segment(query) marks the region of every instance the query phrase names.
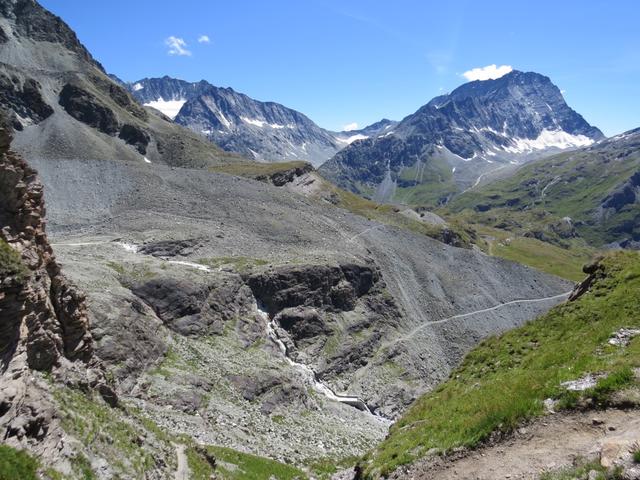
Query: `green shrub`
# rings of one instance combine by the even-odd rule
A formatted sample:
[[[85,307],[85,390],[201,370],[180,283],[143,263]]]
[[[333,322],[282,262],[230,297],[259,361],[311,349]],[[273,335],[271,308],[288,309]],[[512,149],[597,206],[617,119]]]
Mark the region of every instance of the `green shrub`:
[[[37,480],[38,461],[25,452],[17,450],[5,445],[0,445],[0,480]]]
[[[28,271],[17,251],[12,248],[5,240],[0,239],[0,279],[9,276],[16,276],[19,281],[24,281],[28,275]]]

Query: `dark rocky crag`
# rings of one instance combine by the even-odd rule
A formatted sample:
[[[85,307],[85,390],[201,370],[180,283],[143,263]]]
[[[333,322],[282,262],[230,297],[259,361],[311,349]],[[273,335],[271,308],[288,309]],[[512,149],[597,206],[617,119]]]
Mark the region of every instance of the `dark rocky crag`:
[[[31,370],[52,372],[55,381],[84,389],[96,389],[110,405],[116,405],[117,397],[106,381],[102,366],[93,355],[93,342],[89,329],[86,298],[62,273],[45,233],[43,189],[36,172],[21,158],[9,150],[11,138],[9,127],[4,123],[0,128],[0,241],[7,257],[13,257],[15,263],[12,269],[3,268],[0,280],[0,430],[6,443],[31,449],[42,455],[55,457],[65,446],[58,441],[64,435],[57,421],[48,385],[41,378],[30,374]]]

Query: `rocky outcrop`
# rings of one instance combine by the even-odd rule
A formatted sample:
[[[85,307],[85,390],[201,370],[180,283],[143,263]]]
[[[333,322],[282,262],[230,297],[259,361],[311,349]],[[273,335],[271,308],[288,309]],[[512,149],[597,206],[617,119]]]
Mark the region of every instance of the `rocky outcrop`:
[[[78,39],[74,31],[59,17],[45,10],[34,0],[0,0],[0,15],[14,21],[16,27],[13,34],[18,37],[24,37],[37,41],[59,43],[85,60],[93,64],[103,72],[103,67],[96,61]]]
[[[133,286],[131,291],[152,308],[155,313],[169,329],[184,335],[207,335],[221,333],[222,329],[226,322],[248,315],[251,310],[251,292],[237,275],[230,275],[220,279],[213,280],[207,284],[195,283],[188,280],[178,280],[171,278],[158,278]]]
[[[5,148],[0,161],[2,173],[0,181],[0,223],[2,227],[0,237],[19,253],[28,273],[28,278],[22,281],[14,277],[2,278],[2,292],[0,296],[0,322],[6,330],[9,325],[15,332],[7,337],[14,339],[3,344],[3,362],[6,367],[21,342],[26,349],[29,367],[40,370],[48,370],[59,363],[61,358],[88,361],[92,354],[92,343],[88,328],[85,297],[62,274],[56,261],[44,230],[44,213],[43,188],[34,171],[24,161],[7,150],[10,137],[5,128],[1,147]]]
[[[589,291],[594,282],[605,277],[606,276],[605,267],[602,263],[602,257],[600,257],[583,266],[583,272],[588,275],[584,280],[578,283],[574,288],[568,299],[570,302],[576,300]]]
[[[304,164],[280,171],[274,173],[269,175],[258,175],[255,179],[259,181],[267,182],[279,187],[291,182],[295,179],[315,170],[312,165],[308,163],[304,163]]]
[[[14,117],[12,120],[12,126],[17,129],[23,129],[22,123],[16,116],[27,119],[36,124],[47,118],[53,113],[53,109],[46,103],[42,97],[40,84],[36,80],[29,78],[23,81],[15,75],[12,76],[0,73],[0,103],[6,108],[12,109],[14,113]]]
[[[127,143],[133,146],[137,149],[140,154],[146,154],[147,148],[150,141],[150,137],[145,131],[140,128],[130,124],[125,124],[120,131],[119,137]]]
[[[357,298],[368,292],[376,281],[380,278],[379,272],[372,267],[353,264],[344,264],[338,266],[316,265],[305,265],[279,268],[262,273],[252,275],[247,278],[247,283],[258,301],[272,315],[286,308],[302,306],[323,308],[330,311],[346,311],[353,310]]]
[[[614,212],[618,212],[627,205],[640,202],[640,171],[633,174],[626,182],[619,186],[604,199],[601,204],[601,209],[605,211],[611,210]]]
[[[54,458],[59,452],[59,438],[50,437],[51,431],[61,434],[47,384],[41,378],[30,374],[31,370],[52,371],[54,380],[84,389],[96,389],[111,406],[117,404],[117,396],[107,382],[100,362],[93,355],[93,342],[89,329],[86,299],[83,293],[67,280],[56,261],[45,231],[43,189],[35,171],[26,162],[9,150],[11,135],[6,124],[0,127],[0,249],[3,266],[0,270],[0,426],[4,441],[21,447],[32,447],[42,455],[44,447]]]
[[[108,107],[104,105],[92,94],[86,90],[78,86],[71,84],[66,84],[62,89],[60,93],[59,100],[60,105],[75,119],[109,135],[115,135],[118,131],[119,125],[116,117],[113,111]]]

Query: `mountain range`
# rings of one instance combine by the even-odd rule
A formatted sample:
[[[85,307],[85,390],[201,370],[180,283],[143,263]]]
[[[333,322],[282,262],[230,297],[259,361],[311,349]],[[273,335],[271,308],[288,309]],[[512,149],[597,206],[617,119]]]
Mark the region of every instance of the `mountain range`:
[[[239,153],[247,158],[264,162],[303,160],[318,166],[353,141],[378,133],[391,124],[387,119],[359,131],[347,132],[330,132],[318,126],[303,114],[274,102],[263,102],[253,99],[230,88],[217,87],[204,80],[194,83],[165,76],[161,78],[147,78],[126,84],[127,89],[142,104],[159,110],[172,120],[204,136],[227,151]]]
[[[426,458],[447,463],[447,452],[474,463],[485,457],[459,447],[498,446],[507,433],[510,447],[531,436],[520,421],[565,408],[603,406],[620,388],[636,388],[618,403],[631,411],[614,428],[632,431],[637,422],[637,315],[639,262],[634,252],[591,264],[578,274],[559,268],[581,239],[607,247],[633,246],[638,239],[638,130],[608,139],[567,106],[559,90],[542,74],[513,72],[497,80],[470,83],[432,101],[400,122],[383,120],[358,131],[327,132],[296,111],[202,82],[191,83],[167,77],[124,83],[104,70],[65,22],[32,0],[0,0],[0,432],[0,478],[98,480],[154,478],[290,479],[402,478],[408,465]],[[578,429],[559,421],[553,440],[570,431],[616,435],[587,412]],[[535,246],[517,258],[500,253],[524,237]],[[584,393],[568,392],[560,382],[589,383]],[[553,466],[560,468],[591,448],[591,444]],[[522,477],[534,478],[543,468],[535,464]],[[495,478],[491,464],[483,474],[467,478]],[[354,193],[397,204],[379,204]],[[561,441],[551,447],[567,457]],[[434,212],[424,205],[447,204]],[[559,304],[544,320],[534,321]]]

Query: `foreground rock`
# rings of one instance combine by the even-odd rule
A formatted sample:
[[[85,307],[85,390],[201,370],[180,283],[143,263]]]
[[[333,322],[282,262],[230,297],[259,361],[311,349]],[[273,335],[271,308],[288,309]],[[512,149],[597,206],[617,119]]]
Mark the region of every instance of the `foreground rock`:
[[[0,429],[3,433],[3,440],[10,445],[31,449],[52,465],[61,464],[67,468],[70,451],[62,440],[67,437],[61,427],[49,386],[42,377],[32,375],[32,370],[52,372],[54,381],[81,389],[97,391],[108,404],[116,406],[117,396],[105,379],[103,367],[93,355],[94,345],[89,326],[86,298],[61,272],[45,232],[43,189],[35,171],[9,149],[11,137],[8,127],[3,124],[0,128],[0,243],[2,262],[0,269]]]

